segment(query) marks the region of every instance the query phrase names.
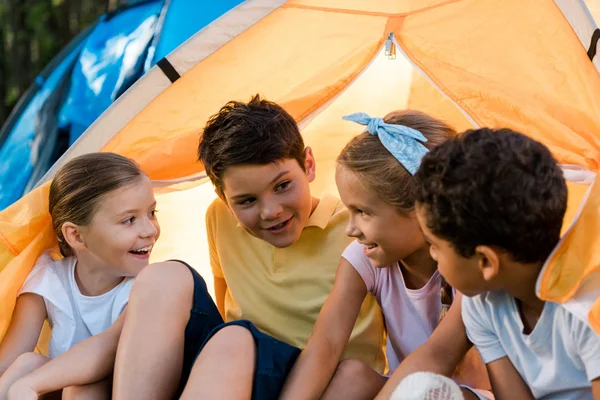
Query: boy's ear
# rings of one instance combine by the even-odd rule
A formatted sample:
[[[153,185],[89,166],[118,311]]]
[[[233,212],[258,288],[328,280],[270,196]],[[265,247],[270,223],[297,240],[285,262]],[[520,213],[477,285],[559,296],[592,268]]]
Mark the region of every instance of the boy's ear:
[[[85,248],[85,243],[83,238],[81,234],[81,230],[79,226],[74,224],[70,222],[67,222],[63,224],[61,229],[66,242],[72,249],[77,250],[81,250]]]
[[[485,281],[490,281],[498,275],[500,267],[500,259],[497,252],[491,247],[487,246],[477,246],[475,249],[475,255],[478,261],[478,266]]]
[[[309,182],[311,182],[315,179],[316,175],[316,162],[314,156],[310,147],[306,147],[304,153],[305,151],[305,161],[304,163],[305,169],[307,176]]]

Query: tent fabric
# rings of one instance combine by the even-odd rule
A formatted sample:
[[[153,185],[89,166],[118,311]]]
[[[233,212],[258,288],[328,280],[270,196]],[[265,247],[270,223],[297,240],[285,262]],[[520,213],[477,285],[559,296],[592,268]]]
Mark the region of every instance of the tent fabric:
[[[117,98],[134,82],[142,75],[147,52],[155,32],[159,14],[163,3],[155,1],[138,5],[134,9],[120,13],[111,18],[102,18],[95,29],[86,40],[71,76],[71,87],[67,98],[59,116],[64,123],[69,125],[69,144],[73,143],[100,115]]]
[[[97,120],[90,126],[86,132],[47,173],[40,181],[40,185],[49,180],[56,172],[64,162],[78,155],[104,148],[113,136],[122,129],[141,111],[170,86],[171,82],[159,68],[152,68],[148,73],[129,89],[126,96],[121,97]],[[236,7],[204,28],[181,47],[172,52],[168,57],[168,61],[181,76],[197,64],[270,13],[286,1],[280,0],[249,0]]]
[[[598,44],[593,42],[594,32],[598,29],[593,16],[583,0],[576,1],[570,0],[555,0],[555,2],[567,20],[568,20],[586,52],[593,46]],[[592,61],[596,69],[600,72],[600,56],[593,57]]]
[[[14,125],[7,121],[6,131],[7,136],[0,149],[0,157],[3,161],[0,165],[0,210],[15,202],[24,191],[37,163],[38,158],[35,154],[39,154],[41,149],[47,149],[47,139],[42,133],[48,133],[40,126],[43,119],[47,122],[48,118],[39,118],[43,113],[44,105],[51,96],[61,85],[65,77],[71,70],[82,44],[79,44],[47,76],[38,80],[41,86],[23,107],[17,106],[15,112],[20,112],[20,116],[15,117]],[[46,147],[41,147],[44,143]],[[3,128],[2,133],[6,132]]]
[[[448,121],[459,130],[482,126],[514,128],[548,145],[560,163],[577,166],[593,174],[598,171],[600,140],[600,77],[568,19],[554,1],[478,0],[321,0],[272,1],[252,0],[240,4],[166,57],[182,77],[172,83],[156,66],[115,103],[81,137],[48,174],[44,184],[0,214],[0,259],[9,261],[0,265],[0,338],[9,324],[15,294],[37,257],[47,247],[56,246],[46,209],[48,182],[57,167],[76,155],[94,151],[113,151],[135,159],[152,179],[162,181],[156,191],[163,235],[151,254],[154,261],[174,257],[187,260],[206,276],[210,276],[204,229],[204,211],[216,194],[207,179],[185,180],[202,176],[203,168],[196,160],[197,141],[207,118],[229,100],[247,100],[256,92],[283,105],[299,123],[307,145],[312,146],[317,162],[317,178],[312,185],[313,193],[336,192],[333,175],[336,156],[346,142],[362,129],[340,119],[344,115],[359,111],[379,116],[398,108],[416,108]],[[582,202],[588,186],[571,182],[567,227]],[[390,60],[384,54],[384,43],[392,32],[400,47],[396,59]],[[597,196],[591,191],[586,206]],[[590,205],[590,214],[599,211]],[[504,29],[508,20],[512,29]]]
[[[206,26],[236,6],[243,2],[243,0],[223,0],[212,2],[205,2],[202,8],[201,12],[190,12],[190,10],[198,9],[197,0],[170,0],[165,5],[164,18],[152,56],[152,65],[168,55],[181,44],[191,37],[200,29]]]

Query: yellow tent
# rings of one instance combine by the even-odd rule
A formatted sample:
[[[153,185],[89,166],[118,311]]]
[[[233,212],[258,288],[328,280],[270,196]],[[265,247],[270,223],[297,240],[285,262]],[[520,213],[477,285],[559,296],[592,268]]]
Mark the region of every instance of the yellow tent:
[[[18,290],[41,251],[56,244],[47,210],[48,183],[58,167],[76,155],[99,150],[116,152],[136,159],[154,181],[163,233],[153,253],[153,261],[176,257],[188,261],[210,280],[204,228],[204,211],[215,195],[196,158],[197,139],[206,120],[230,99],[247,100],[256,92],[283,105],[298,121],[307,144],[312,147],[317,159],[317,178],[312,188],[316,194],[336,190],[333,177],[334,160],[342,146],[361,128],[341,120],[341,116],[358,111],[380,116],[394,109],[416,108],[443,119],[461,130],[478,126],[509,127],[525,133],[549,146],[566,171],[570,192],[568,221],[572,219],[600,164],[600,56],[588,57],[596,25],[581,0],[247,0],[192,37],[143,77],[94,123],[43,179],[40,186],[0,214],[0,339],[8,327]],[[553,271],[560,270],[561,282],[541,285],[540,296],[566,301],[572,298],[571,290],[599,264],[600,244],[588,233],[597,225],[599,188],[592,192],[577,225],[563,244],[558,261],[566,259],[573,241],[582,246],[590,255],[576,262],[550,264],[546,269],[548,276],[557,276]],[[562,285],[564,275],[579,278]]]

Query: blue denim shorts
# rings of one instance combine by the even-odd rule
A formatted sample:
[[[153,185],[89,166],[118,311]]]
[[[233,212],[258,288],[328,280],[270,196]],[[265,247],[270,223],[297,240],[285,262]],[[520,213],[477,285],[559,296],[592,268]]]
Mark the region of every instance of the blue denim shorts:
[[[194,282],[194,301],[188,323],[185,332],[184,355],[182,374],[177,396],[178,398],[186,384],[195,361],[205,344],[221,329],[227,326],[236,325],[248,329],[254,340],[256,347],[256,363],[252,394],[252,399],[259,400],[277,399],[288,374],[301,351],[300,349],[272,337],[258,330],[250,321],[242,320],[223,323],[222,319],[214,302],[207,291],[205,281],[195,270],[188,265],[193,276]]]

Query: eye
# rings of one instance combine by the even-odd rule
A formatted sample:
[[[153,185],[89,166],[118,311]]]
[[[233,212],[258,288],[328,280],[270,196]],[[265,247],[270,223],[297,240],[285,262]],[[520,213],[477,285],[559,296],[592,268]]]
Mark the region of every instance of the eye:
[[[129,225],[133,223],[135,219],[135,217],[130,217],[126,219],[121,222],[121,223],[125,225]]]
[[[155,209],[150,211],[150,215],[151,217],[155,217],[156,215],[157,212],[158,214],[158,210]]]
[[[356,209],[356,213],[362,216],[366,216],[367,214],[364,210],[358,209]]]
[[[247,198],[237,203],[240,205],[249,205],[253,204],[256,200],[256,198],[254,198],[250,197],[252,198]]]
[[[284,181],[276,186],[275,190],[278,191],[282,191],[288,188],[291,183],[291,181]]]

